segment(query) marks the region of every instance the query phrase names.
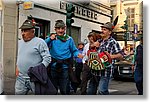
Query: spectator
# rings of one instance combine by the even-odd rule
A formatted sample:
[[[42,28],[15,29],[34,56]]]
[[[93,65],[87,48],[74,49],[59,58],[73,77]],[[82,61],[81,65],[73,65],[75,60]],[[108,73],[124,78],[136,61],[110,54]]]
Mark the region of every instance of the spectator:
[[[136,87],[138,91],[138,95],[143,95],[143,37],[141,37],[140,42],[140,43],[136,48],[134,56],[135,54],[135,58],[133,59],[135,59],[134,63],[135,67],[134,78],[136,85]]]
[[[74,86],[75,91],[76,91],[78,87],[81,83],[81,74],[83,67],[82,58],[80,58],[76,57],[75,60],[75,75],[77,79],[78,83],[79,84],[75,85]],[[81,53],[82,55],[84,45],[85,44],[81,42],[79,43],[78,44],[78,49],[79,53]]]
[[[81,95],[86,95],[87,93],[87,85],[88,81],[91,77],[91,74],[89,66],[87,64],[88,57],[88,53],[89,49],[92,49],[90,48],[94,47],[94,42],[96,42],[100,37],[96,34],[93,32],[89,32],[88,37],[87,35],[89,42],[90,43],[87,43],[84,47],[82,54],[84,56],[82,60],[83,64],[82,76],[80,77],[82,77],[81,86]]]

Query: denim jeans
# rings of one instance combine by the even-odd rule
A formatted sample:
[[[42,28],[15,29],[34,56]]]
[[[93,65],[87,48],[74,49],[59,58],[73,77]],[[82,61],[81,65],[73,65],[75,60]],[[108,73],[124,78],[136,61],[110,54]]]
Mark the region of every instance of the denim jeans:
[[[97,93],[97,88],[99,84],[99,78],[101,77],[97,76],[92,75],[92,76],[89,82],[87,93],[89,95],[96,95]]]
[[[17,76],[15,86],[15,94],[18,95],[24,95],[28,94],[29,90],[31,90],[34,95],[35,91],[35,87],[34,82],[30,82],[30,78],[23,78],[23,76],[19,76],[21,75]]]
[[[68,78],[68,68],[61,68],[61,71],[57,71],[55,65],[52,65],[51,70],[51,80],[53,84],[57,90],[57,92],[59,88],[60,89],[60,93],[63,95],[66,95],[66,91],[67,85],[69,79]]]
[[[108,86],[109,88],[110,77],[108,77],[102,76],[100,79],[98,89],[98,94],[103,95],[109,95]]]
[[[89,83],[88,90],[87,94],[89,95],[93,95],[96,94],[97,90],[97,86],[98,88],[98,94],[103,95],[108,95],[109,93],[108,89],[110,77],[101,76],[101,77],[96,76],[98,77],[93,77],[91,78]]]
[[[138,91],[138,95],[143,95],[143,66],[135,66],[134,78],[136,85],[136,87]]]

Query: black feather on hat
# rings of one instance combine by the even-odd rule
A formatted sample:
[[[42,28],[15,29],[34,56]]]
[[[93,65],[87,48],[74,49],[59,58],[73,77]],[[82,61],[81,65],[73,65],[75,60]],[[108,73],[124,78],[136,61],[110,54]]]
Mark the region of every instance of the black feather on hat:
[[[106,28],[112,31],[114,29],[118,22],[118,17],[120,16],[117,16],[114,21],[113,23],[109,22],[108,22],[101,26],[102,27]]]

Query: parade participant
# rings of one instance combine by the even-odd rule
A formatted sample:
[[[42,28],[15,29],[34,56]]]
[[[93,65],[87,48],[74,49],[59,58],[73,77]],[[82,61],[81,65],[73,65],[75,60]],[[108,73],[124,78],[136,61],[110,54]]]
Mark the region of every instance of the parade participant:
[[[140,44],[136,47],[135,54],[135,58],[133,59],[135,59],[134,63],[135,69],[134,74],[134,78],[136,85],[136,87],[138,91],[138,95],[143,95],[143,37],[141,37],[140,42]]]
[[[106,68],[108,69],[105,69],[101,70],[98,76],[97,80],[99,84],[98,87],[98,94],[107,95],[109,94],[108,87],[109,87],[109,83],[112,73],[113,69],[113,65],[115,61],[115,59],[121,59],[123,58],[122,53],[122,52],[118,43],[115,39],[113,39],[111,35],[112,33],[113,27],[112,23],[109,22],[105,23],[105,24],[101,26],[101,30],[102,32],[101,34],[102,40],[99,41],[100,45],[98,51],[99,55],[100,55],[106,51],[110,54],[110,58],[112,59],[112,66],[108,67]],[[93,75],[94,77],[91,78],[89,83],[87,95],[88,94],[90,95],[95,94],[95,90],[97,86],[95,85],[95,81],[93,81],[93,78],[97,78]],[[96,43],[98,43],[97,41]]]
[[[81,86],[81,95],[86,95],[87,93],[87,85],[89,78],[90,80],[91,74],[90,69],[88,65],[87,66],[88,54],[89,49],[93,50],[91,48],[95,47],[93,46],[94,42],[96,42],[99,38],[97,34],[93,32],[89,32],[88,37],[87,35],[89,42],[90,43],[87,43],[84,47],[82,54],[84,56],[82,60],[83,64],[82,76],[80,77],[82,77]]]
[[[18,43],[18,48],[17,63],[16,74],[17,76],[15,86],[15,94],[18,95],[23,95],[27,94],[30,89],[35,95],[35,85],[34,83],[30,81],[30,77],[28,75],[28,70],[30,67],[41,66],[45,67],[45,68],[49,65],[51,58],[50,53],[49,55],[49,50],[47,46],[47,45],[43,39],[35,37],[35,24],[31,21],[33,20],[26,20],[19,29],[21,29],[22,38]]]
[[[76,57],[75,60],[75,75],[77,79],[78,83],[79,82],[75,89],[76,92],[77,88],[81,83],[81,74],[83,67],[82,58],[80,58]],[[84,43],[80,42],[79,44],[78,42],[78,49],[79,53],[81,53],[82,54],[84,46]]]
[[[50,49],[50,53],[52,57],[51,70],[51,78],[52,82],[57,90],[60,89],[60,93],[64,95],[66,94],[67,82],[68,84],[69,78],[69,74],[68,72],[70,67],[72,67],[72,57],[77,57],[82,58],[82,54],[80,54],[74,43],[74,41],[72,37],[65,33],[66,29],[65,23],[61,20],[57,20],[55,24],[55,28],[56,34],[52,34],[45,40],[48,45]]]

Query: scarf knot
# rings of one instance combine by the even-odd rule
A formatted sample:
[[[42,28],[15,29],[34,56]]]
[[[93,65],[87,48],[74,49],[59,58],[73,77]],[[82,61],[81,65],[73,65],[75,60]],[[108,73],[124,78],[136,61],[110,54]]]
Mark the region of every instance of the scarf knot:
[[[64,35],[58,36],[57,37],[58,39],[64,42],[66,42],[68,40],[69,36],[70,35],[65,34]]]

